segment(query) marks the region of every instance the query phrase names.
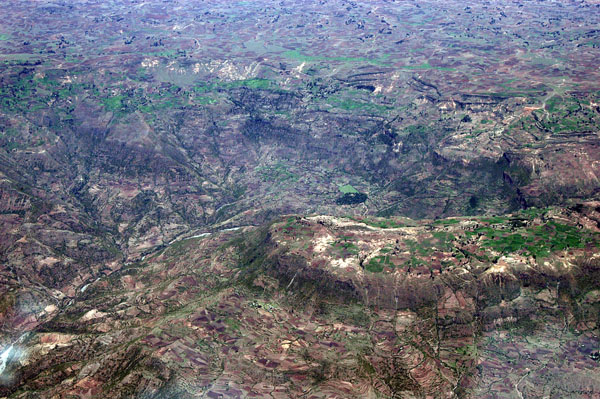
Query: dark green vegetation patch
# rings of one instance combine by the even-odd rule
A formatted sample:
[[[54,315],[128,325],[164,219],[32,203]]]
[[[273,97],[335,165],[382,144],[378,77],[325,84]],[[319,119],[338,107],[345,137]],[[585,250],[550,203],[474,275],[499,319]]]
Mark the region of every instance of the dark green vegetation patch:
[[[359,193],[349,192],[340,197],[335,201],[339,205],[354,205],[362,203],[364,203],[368,198],[367,194],[363,193]]]

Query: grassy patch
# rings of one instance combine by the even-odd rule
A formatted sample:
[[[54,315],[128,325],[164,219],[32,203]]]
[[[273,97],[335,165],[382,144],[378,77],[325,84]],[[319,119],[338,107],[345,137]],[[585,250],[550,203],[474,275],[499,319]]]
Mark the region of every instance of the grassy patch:
[[[279,162],[274,164],[258,167],[256,170],[260,179],[264,182],[281,183],[289,180],[292,181],[296,181],[300,178],[298,175],[289,171],[288,167],[283,163]]]
[[[126,98],[122,95],[118,95],[112,97],[106,98],[102,100],[102,103],[106,109],[107,110],[113,112],[115,112],[121,110],[123,106],[123,99]]]
[[[395,228],[406,227],[414,224],[405,223],[392,219],[377,218],[367,217],[363,218],[349,217],[349,219],[353,220],[360,223],[363,223],[369,226],[386,229],[391,228]]]
[[[436,247],[437,247],[441,250],[451,250],[453,247],[453,243],[456,239],[456,237],[451,233],[441,231],[439,232],[434,232],[432,233],[433,237],[437,240],[437,244]]]
[[[207,93],[216,92],[233,88],[245,87],[247,88],[260,90],[273,89],[278,88],[276,82],[268,79],[258,78],[249,78],[251,79],[246,79],[228,82],[201,82],[194,86],[192,90],[197,93]]]
[[[390,262],[389,255],[379,255],[381,256],[376,256],[370,259],[368,263],[365,265],[365,269],[370,272],[375,273],[379,273],[383,271],[385,267],[394,267],[394,264]]]
[[[327,98],[327,103],[337,108],[347,111],[362,111],[376,113],[381,113],[389,111],[394,107],[386,106],[370,102],[365,102],[352,99],[345,98],[341,98],[336,96],[332,96]]]
[[[358,189],[357,191],[352,185],[348,184],[342,186],[340,186],[339,189],[343,194],[352,193],[358,193]]]
[[[302,236],[302,233],[307,231],[306,226],[301,223],[299,218],[292,216],[287,218],[283,226],[283,230],[288,234],[292,235],[293,237],[298,238]]]
[[[426,126],[422,125],[409,125],[404,129],[406,133],[413,135],[424,135],[426,132]]]
[[[456,352],[462,356],[465,356],[471,358],[476,358],[478,353],[477,347],[478,346],[474,344],[470,344],[462,347],[456,348]]]
[[[194,97],[194,102],[201,105],[206,105],[213,104],[217,102],[215,99],[209,97],[203,96],[199,96],[195,98]]]
[[[241,326],[240,322],[234,319],[230,318],[226,318],[224,322],[229,328],[235,331],[239,331],[241,330]]]
[[[150,57],[168,58],[169,59],[176,58],[181,55],[184,55],[184,53],[180,53],[179,50],[166,50],[162,51],[141,53],[145,56]]]
[[[422,239],[419,241],[408,239],[403,241],[407,247],[411,253],[411,254],[418,255],[423,257],[431,255],[433,251],[433,245],[430,239]]]
[[[482,242],[482,247],[503,254],[520,253],[526,256],[532,256],[537,259],[549,256],[551,252],[566,250],[572,248],[583,248],[587,245],[597,241],[598,237],[595,233],[572,226],[551,221],[545,224],[521,229],[514,231],[499,230],[489,227],[480,227],[473,232],[486,235]]]
[[[342,236],[341,238],[331,243],[334,250],[340,257],[345,258],[349,256],[354,256],[359,253],[359,248],[351,241],[352,237]]]
[[[327,310],[334,320],[359,326],[368,326],[370,321],[370,317],[363,305],[359,304],[341,304],[338,303],[327,306]],[[357,336],[356,339],[360,342],[359,347],[367,346],[369,341],[363,342],[364,336]]]
[[[546,101],[546,107],[547,111],[551,113],[555,113],[562,102],[562,98],[558,96],[554,96],[552,97]]]

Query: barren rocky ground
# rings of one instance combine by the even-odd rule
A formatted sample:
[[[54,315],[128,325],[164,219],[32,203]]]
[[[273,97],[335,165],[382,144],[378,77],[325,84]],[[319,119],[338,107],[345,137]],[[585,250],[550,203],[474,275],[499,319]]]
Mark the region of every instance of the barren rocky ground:
[[[44,1],[0,1],[6,16],[0,25],[0,398],[139,397],[144,398],[235,397],[600,398],[598,326],[600,291],[599,235],[600,5],[595,1],[478,1],[471,4],[431,1],[144,1]]]

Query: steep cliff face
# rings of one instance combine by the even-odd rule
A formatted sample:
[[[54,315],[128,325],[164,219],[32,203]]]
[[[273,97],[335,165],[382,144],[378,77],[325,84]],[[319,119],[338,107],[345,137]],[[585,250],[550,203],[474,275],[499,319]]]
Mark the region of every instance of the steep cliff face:
[[[287,216],[262,227],[179,241],[148,257],[92,282],[50,320],[40,321],[35,331],[14,345],[19,350],[7,355],[3,395],[22,398],[42,391],[44,396],[77,395],[123,397],[265,397],[275,393],[287,397],[300,397],[310,391],[314,397],[485,397],[490,391],[529,394],[597,395],[597,347],[600,263],[595,254],[600,243],[600,232],[593,223],[596,205],[591,203],[568,209],[533,210],[504,217],[445,219],[433,222],[396,219]],[[555,373],[567,366],[573,378],[548,381],[548,372]],[[2,316],[8,321],[18,303],[5,299]],[[550,364],[560,353],[562,365]]]

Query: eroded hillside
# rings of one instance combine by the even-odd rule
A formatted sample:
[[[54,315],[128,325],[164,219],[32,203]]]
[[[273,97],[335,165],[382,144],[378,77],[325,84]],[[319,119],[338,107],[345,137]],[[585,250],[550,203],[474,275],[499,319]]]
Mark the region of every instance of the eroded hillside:
[[[283,1],[20,1],[0,1],[6,16],[0,25],[0,396],[21,397],[270,397],[598,397],[598,267],[600,79],[599,58],[600,4],[596,1],[473,1]]]
[[[310,217],[287,216],[265,226],[179,241],[138,263],[130,264],[85,286],[51,321],[39,320],[36,330],[17,341],[3,375],[13,379],[0,392],[11,397],[29,397],[37,391],[45,396],[176,397],[493,397],[507,397],[595,397],[600,391],[596,374],[599,356],[597,343],[600,285],[600,259],[596,256],[600,243],[598,203],[585,204],[564,212],[559,209],[533,210],[500,217],[442,219],[436,222],[405,219]],[[21,311],[17,304],[4,302],[2,318],[15,323]],[[567,379],[560,370],[571,370]]]

